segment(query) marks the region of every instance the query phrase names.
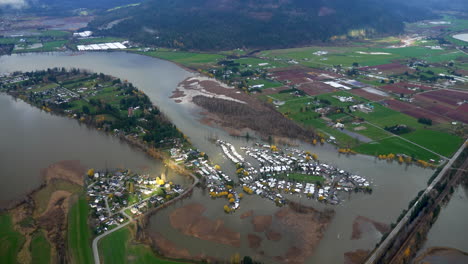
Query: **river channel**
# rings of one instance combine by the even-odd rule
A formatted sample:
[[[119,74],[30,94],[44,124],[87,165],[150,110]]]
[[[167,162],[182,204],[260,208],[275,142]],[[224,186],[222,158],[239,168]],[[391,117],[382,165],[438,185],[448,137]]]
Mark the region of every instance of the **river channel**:
[[[0,188],[0,196],[1,200],[14,198],[25,194],[28,189],[36,187],[40,182],[38,171],[52,163],[66,159],[79,159],[85,166],[98,168],[107,166],[148,167],[155,171],[162,170],[160,163],[150,160],[143,154],[123,144],[117,139],[81,125],[75,121],[42,112],[22,102],[18,102],[5,95],[0,95],[0,118],[2,125],[0,132],[0,161],[3,183]],[[373,194],[349,194],[340,205],[330,206],[301,197],[295,199],[305,204],[319,209],[328,208],[335,210],[335,215],[313,255],[306,263],[343,263],[344,253],[360,249],[372,249],[382,236],[377,230],[371,229],[364,233],[360,239],[351,240],[352,226],[354,219],[359,215],[387,224],[394,222],[400,213],[416,195],[418,191],[426,187],[426,183],[433,171],[413,166],[402,166],[395,162],[379,161],[372,157],[359,155],[349,157],[338,154],[332,145],[316,146],[301,143],[300,147],[318,154],[320,160],[367,178],[373,185]],[[252,143],[243,139],[231,137],[221,129],[211,127],[199,122],[199,109],[193,105],[175,103],[170,97],[172,92],[183,79],[195,75],[170,62],[139,55],[121,52],[93,52],[91,53],[54,53],[15,55],[0,57],[0,73],[35,70],[55,67],[80,68],[115,76],[132,83],[146,94],[192,142],[195,146],[209,155],[211,161],[222,166],[228,172],[232,172],[234,167],[221,153],[220,148],[208,139],[214,136],[233,143],[237,147]],[[194,255],[203,253],[215,257],[227,259],[235,253],[253,256],[272,264],[274,260],[259,255],[246,246],[246,235],[252,232],[251,227],[244,224],[239,220],[240,214],[249,210],[253,210],[262,214],[274,214],[278,208],[270,201],[252,195],[241,202],[241,209],[232,215],[226,215],[221,207],[226,202],[220,200],[214,201],[209,198],[208,194],[200,190],[195,190],[192,196],[157,213],[151,220],[151,228],[175,244],[188,250]],[[171,227],[169,216],[175,208],[195,202],[203,204],[207,209],[204,215],[209,218],[224,220],[225,225],[241,233],[242,247],[236,248],[186,236]],[[265,242],[260,246],[266,255],[284,252],[289,237],[276,243]]]
[[[468,238],[463,234],[468,228],[468,184],[462,183],[454,189],[454,191],[449,202],[442,207],[440,214],[428,233],[427,238],[422,248],[417,255],[424,253],[428,249],[434,247],[441,247],[457,249],[464,252],[468,252]],[[451,263],[466,263],[468,260],[468,256],[464,256],[456,254],[452,256],[439,257],[435,256],[429,256],[425,259],[421,260],[434,264]]]

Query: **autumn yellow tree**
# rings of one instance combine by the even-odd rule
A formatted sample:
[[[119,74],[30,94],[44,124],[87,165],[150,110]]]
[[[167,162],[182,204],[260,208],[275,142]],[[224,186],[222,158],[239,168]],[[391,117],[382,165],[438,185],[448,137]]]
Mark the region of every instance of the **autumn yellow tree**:
[[[90,177],[94,176],[95,171],[94,170],[93,168],[92,168],[88,170],[87,175]]]
[[[402,155],[398,156],[398,161],[400,164],[404,162],[404,160],[402,156],[400,156]]]
[[[239,254],[237,253],[235,254],[231,257],[231,264],[240,264],[241,262],[241,258]]]

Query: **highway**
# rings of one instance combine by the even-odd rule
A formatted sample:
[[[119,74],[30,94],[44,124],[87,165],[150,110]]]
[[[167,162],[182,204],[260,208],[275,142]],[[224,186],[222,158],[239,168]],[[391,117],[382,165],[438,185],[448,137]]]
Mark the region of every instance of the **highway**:
[[[407,212],[381,244],[375,249],[364,263],[367,264],[374,264],[384,252],[388,248],[389,244],[393,242],[396,236],[407,223],[413,211],[418,203],[421,202],[422,198],[431,191],[434,187],[441,179],[445,174],[447,170],[451,168],[453,163],[458,157],[467,145],[468,140],[464,142],[464,143],[447,163],[434,180],[429,185],[424,192],[417,201]]]

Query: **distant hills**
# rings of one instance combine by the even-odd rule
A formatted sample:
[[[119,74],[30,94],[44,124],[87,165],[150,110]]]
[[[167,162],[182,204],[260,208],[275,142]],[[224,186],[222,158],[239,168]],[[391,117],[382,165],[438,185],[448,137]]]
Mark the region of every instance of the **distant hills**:
[[[431,12],[423,6],[407,6],[403,0],[149,0],[136,7],[124,8],[102,14],[90,24],[90,28],[102,34],[129,38],[138,42],[167,47],[206,50],[213,50],[249,47],[250,48],[275,48],[297,46],[329,41],[332,37],[355,36],[385,34],[395,34],[403,31],[405,21],[414,21],[431,17]]]

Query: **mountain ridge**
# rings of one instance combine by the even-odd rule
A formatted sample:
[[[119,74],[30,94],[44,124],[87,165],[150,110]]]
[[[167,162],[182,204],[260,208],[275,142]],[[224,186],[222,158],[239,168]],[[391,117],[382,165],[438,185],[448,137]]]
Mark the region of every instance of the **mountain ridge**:
[[[404,21],[413,21],[430,17],[431,13],[424,8],[417,8],[387,0],[383,1],[369,0],[311,0],[194,0],[150,0],[143,3],[139,6],[109,12],[98,17],[90,23],[89,28],[98,32],[99,34],[126,37],[141,43],[173,48],[205,50],[213,50],[239,48],[245,47],[252,48],[281,48],[329,41],[333,36],[352,35],[356,36],[386,34],[397,34],[402,32],[404,28]],[[103,29],[103,26],[119,19],[122,20],[111,28]]]

